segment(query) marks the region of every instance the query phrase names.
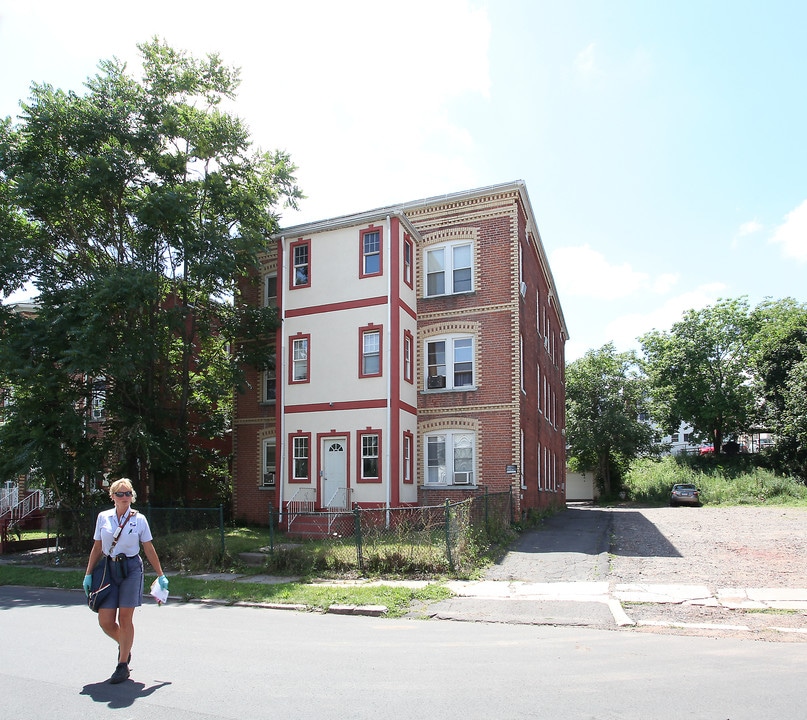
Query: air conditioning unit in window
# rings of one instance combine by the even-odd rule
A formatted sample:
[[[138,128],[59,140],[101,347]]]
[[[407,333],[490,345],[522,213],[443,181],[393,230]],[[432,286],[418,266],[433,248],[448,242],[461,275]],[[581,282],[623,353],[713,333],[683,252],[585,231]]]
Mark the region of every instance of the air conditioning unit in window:
[[[263,480],[263,484],[266,486],[275,486],[275,472],[264,473]]]
[[[470,485],[472,481],[472,472],[455,472],[453,481],[455,485]]]
[[[446,387],[446,377],[442,375],[437,375],[435,376],[429,376],[427,381],[427,385],[428,389],[437,389]]]

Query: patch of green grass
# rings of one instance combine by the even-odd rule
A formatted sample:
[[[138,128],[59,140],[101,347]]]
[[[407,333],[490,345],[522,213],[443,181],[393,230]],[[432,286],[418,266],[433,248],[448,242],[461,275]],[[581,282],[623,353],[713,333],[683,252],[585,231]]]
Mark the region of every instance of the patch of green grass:
[[[724,466],[713,458],[701,459],[683,459],[667,456],[660,460],[642,459],[634,462],[626,476],[624,484],[629,499],[637,502],[651,504],[668,504],[671,487],[679,483],[691,483],[700,488],[703,502],[709,505],[762,505],[807,506],[807,486],[794,478],[777,476],[769,470],[749,465],[739,469],[736,462],[729,462]]]
[[[170,591],[172,597],[180,597],[187,601],[196,599],[215,600],[231,603],[242,602],[302,605],[311,610],[324,610],[334,604],[357,605],[383,605],[388,607],[388,617],[399,617],[405,614],[413,602],[426,602],[444,599],[451,596],[450,590],[438,583],[433,583],[421,588],[411,587],[363,585],[311,584],[293,582],[271,585],[230,580],[204,580],[181,576],[170,576]],[[75,570],[59,571],[32,567],[0,566],[0,585],[17,585],[69,589],[81,588],[84,572]]]

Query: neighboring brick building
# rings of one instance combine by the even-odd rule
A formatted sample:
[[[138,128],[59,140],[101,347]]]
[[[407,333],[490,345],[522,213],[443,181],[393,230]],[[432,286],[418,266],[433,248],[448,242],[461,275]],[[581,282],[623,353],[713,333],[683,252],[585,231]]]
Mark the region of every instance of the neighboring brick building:
[[[243,286],[242,303],[276,303],[283,322],[277,338],[276,371],[248,371],[249,391],[237,397],[234,433],[234,516],[244,521],[267,522],[269,505],[286,510],[292,502],[304,510],[434,504],[483,492],[513,491],[515,513],[565,503],[564,345],[568,334],[524,182],[516,182],[428,199],[285,229],[273,241],[261,263],[262,283]]]

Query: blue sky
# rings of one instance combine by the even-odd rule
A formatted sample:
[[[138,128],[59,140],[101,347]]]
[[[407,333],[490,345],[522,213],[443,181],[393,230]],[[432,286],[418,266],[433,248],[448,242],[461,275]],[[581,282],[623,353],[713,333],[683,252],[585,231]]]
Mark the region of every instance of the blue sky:
[[[248,122],[256,144],[265,149],[284,148],[299,166],[298,178],[307,197],[298,212],[284,214],[286,225],[517,179],[525,179],[570,332],[567,360],[612,340],[620,350],[637,346],[636,337],[652,329],[667,329],[687,310],[745,294],[754,305],[765,297],[807,299],[807,42],[807,3],[787,1],[407,0],[406,4],[369,0],[228,1],[112,3],[0,0],[0,116],[15,115],[33,80],[79,91],[99,60],[116,56],[137,66],[136,44],[157,35],[173,46],[197,54],[219,52],[226,63],[242,67],[243,84],[234,110]]]

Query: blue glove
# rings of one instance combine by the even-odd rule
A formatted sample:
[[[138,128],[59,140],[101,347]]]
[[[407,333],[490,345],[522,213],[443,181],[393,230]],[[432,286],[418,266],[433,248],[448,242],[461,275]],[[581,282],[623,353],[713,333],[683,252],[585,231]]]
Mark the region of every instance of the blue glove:
[[[169,586],[169,581],[165,575],[162,575],[157,578],[159,585],[160,589],[167,591]]]
[[[83,588],[85,592],[85,595],[89,596],[91,590],[92,584],[92,575],[85,575],[83,582]]]

